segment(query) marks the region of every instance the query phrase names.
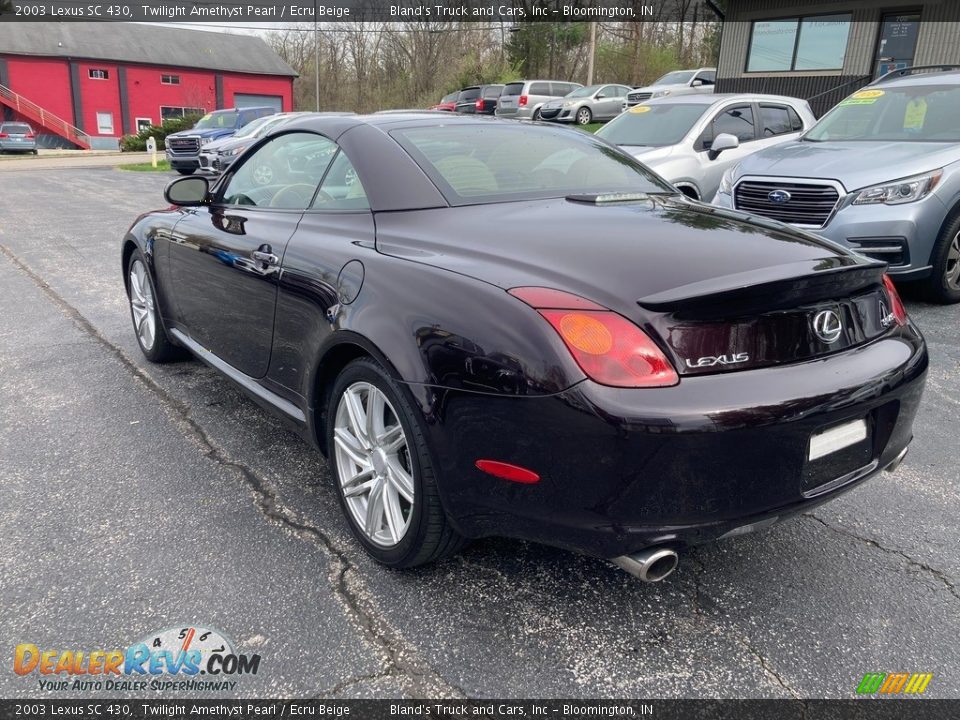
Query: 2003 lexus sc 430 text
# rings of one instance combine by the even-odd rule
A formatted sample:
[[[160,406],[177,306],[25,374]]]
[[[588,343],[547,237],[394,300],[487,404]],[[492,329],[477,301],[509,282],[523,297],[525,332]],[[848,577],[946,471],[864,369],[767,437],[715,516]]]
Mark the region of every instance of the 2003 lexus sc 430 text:
[[[467,538],[496,535],[539,541],[607,558],[646,581],[672,573],[683,547],[760,528],[836,496],[882,469],[894,469],[907,451],[928,365],[924,340],[905,312],[884,265],[788,225],[691,201],[621,150],[577,130],[481,118],[396,115],[298,118],[249,147],[213,187],[202,177],[179,178],[165,189],[170,208],[140,216],[122,240],[122,262],[138,344],[149,360],[164,363],[189,351],[227,376],[326,453],[344,513],[359,543],[381,563],[400,568],[427,563],[456,551]]]

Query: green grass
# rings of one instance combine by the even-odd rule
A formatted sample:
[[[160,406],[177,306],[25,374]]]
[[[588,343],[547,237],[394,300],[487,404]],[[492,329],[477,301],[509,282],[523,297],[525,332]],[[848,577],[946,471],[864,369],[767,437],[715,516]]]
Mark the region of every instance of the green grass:
[[[121,170],[140,172],[165,172],[171,169],[167,160],[158,160],[156,169],[154,168],[150,162],[136,163],[116,166]]]
[[[594,133],[603,126],[603,123],[592,123],[585,125],[578,125],[574,124],[574,127],[589,133]]]

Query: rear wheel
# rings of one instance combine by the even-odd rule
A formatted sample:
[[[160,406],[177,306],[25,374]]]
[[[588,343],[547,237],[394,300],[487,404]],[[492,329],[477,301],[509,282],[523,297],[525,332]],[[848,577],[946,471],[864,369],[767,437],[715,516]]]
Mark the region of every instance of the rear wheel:
[[[389,567],[404,568],[430,563],[455,552],[463,545],[463,539],[452,527],[440,502],[434,470],[427,444],[410,401],[380,364],[368,358],[361,358],[347,365],[334,383],[327,414],[327,440],[331,469],[342,508],[354,535],[372,557]]]
[[[932,255],[933,273],[928,286],[928,293],[932,301],[947,304],[960,302],[960,214],[944,227],[936,244]]]
[[[135,250],[131,256],[128,266],[128,296],[131,314],[137,341],[144,356],[151,362],[164,363],[182,359],[186,354],[184,350],[170,342],[160,321],[155,299],[156,295],[145,260],[140,250]]]
[[[581,107],[576,114],[576,120],[577,124],[581,125],[585,125],[589,124],[592,120],[592,111],[587,107]]]

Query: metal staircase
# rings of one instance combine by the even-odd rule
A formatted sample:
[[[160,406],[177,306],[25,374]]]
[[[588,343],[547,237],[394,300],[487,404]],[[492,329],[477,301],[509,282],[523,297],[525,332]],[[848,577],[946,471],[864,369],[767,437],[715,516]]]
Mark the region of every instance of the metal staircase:
[[[50,131],[68,140],[83,149],[90,149],[90,139],[88,135],[78,128],[46,110],[19,94],[4,85],[0,85],[0,104],[8,106],[45,129]]]

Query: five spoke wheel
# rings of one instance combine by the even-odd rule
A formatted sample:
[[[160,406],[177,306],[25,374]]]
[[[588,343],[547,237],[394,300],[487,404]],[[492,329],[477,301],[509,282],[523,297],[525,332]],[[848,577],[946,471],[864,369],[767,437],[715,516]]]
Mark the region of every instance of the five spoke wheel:
[[[960,291],[960,232],[954,236],[948,251],[945,267],[944,279],[947,286],[951,289],[956,291]]]

